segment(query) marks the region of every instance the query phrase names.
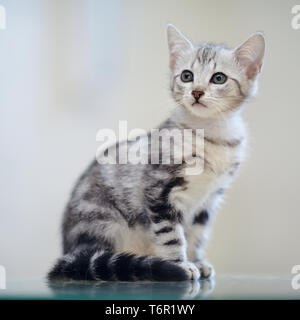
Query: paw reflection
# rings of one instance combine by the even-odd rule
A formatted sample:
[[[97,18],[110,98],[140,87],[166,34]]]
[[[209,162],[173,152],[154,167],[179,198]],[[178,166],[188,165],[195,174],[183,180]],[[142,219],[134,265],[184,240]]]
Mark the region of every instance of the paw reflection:
[[[208,280],[177,282],[112,282],[78,281],[64,281],[60,280],[53,281],[49,281],[48,285],[52,292],[55,299],[202,299],[208,297],[214,288],[214,281],[209,279]]]

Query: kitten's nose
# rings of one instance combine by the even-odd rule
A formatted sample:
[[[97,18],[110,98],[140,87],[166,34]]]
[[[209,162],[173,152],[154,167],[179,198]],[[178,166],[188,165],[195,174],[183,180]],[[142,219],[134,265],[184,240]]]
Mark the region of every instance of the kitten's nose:
[[[200,98],[204,93],[203,91],[197,90],[193,90],[191,93],[197,102],[199,100]]]

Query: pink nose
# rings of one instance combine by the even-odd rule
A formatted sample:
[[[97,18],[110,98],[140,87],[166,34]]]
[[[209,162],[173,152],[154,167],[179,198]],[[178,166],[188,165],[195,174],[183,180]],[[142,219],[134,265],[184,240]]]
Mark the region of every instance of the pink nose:
[[[203,91],[197,90],[193,90],[191,94],[192,94],[196,101],[198,101],[200,98],[204,93]]]

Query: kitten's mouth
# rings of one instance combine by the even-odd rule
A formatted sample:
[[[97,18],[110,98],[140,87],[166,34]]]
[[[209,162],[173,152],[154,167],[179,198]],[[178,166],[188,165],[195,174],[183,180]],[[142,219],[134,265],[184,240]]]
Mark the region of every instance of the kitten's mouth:
[[[192,102],[192,106],[197,105],[207,108],[205,104],[204,106],[204,104],[199,102],[200,101],[195,101],[193,104]]]

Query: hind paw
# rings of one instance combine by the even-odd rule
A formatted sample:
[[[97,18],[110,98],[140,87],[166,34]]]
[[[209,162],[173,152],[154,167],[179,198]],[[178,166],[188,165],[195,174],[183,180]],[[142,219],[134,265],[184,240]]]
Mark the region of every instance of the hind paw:
[[[183,262],[179,264],[181,268],[183,268],[186,272],[188,280],[194,280],[194,281],[199,279],[200,275],[199,271],[195,264],[190,262]]]
[[[199,261],[195,262],[195,265],[198,269],[200,273],[200,279],[206,279],[214,277],[215,273],[214,269],[212,265],[204,261]]]

